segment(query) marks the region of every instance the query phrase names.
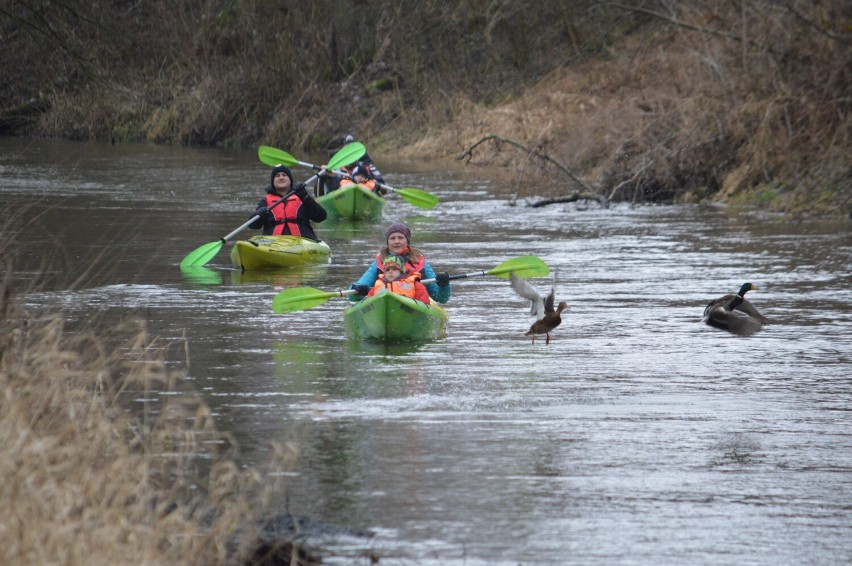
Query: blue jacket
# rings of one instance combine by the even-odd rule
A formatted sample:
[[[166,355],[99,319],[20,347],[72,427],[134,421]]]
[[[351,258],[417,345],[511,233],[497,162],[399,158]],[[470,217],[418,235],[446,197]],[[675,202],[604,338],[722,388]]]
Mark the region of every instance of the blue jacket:
[[[424,284],[430,297],[436,302],[444,304],[448,301],[451,295],[451,286],[441,287],[434,282],[426,284]],[[377,262],[374,260],[369,267],[361,277],[354,285],[366,285],[372,288],[375,284],[378,278],[379,270]],[[424,279],[435,279],[436,273],[427,260],[424,265],[422,275]],[[350,300],[356,302],[364,298],[360,295],[354,294],[349,296]]]

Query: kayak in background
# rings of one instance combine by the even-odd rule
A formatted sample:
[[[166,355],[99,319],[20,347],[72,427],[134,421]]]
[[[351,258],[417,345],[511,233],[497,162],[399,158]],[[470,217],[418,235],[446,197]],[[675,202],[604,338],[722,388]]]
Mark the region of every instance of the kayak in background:
[[[341,218],[353,220],[377,220],[381,217],[385,203],[385,199],[376,193],[360,185],[347,185],[321,196],[315,198],[326,210],[330,218],[336,219]]]

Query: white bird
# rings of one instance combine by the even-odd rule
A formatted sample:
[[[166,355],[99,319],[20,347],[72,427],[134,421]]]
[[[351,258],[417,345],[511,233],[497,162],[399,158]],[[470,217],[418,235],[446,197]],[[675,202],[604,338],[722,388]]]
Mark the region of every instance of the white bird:
[[[564,301],[559,303],[558,307],[554,309],[555,299],[555,285],[556,275],[554,271],[551,290],[547,297],[543,297],[524,279],[512,272],[510,275],[512,288],[522,297],[531,300],[530,314],[535,316],[536,320],[525,334],[532,336],[533,345],[536,335],[546,334],[546,344],[549,344],[551,338],[550,333],[562,323],[561,314],[569,305]]]

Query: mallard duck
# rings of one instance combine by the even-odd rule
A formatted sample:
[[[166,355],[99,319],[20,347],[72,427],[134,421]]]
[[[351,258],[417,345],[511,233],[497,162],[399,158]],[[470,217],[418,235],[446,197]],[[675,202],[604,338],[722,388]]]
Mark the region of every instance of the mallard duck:
[[[555,284],[556,274],[553,275],[553,282],[550,293],[544,298],[524,279],[512,272],[510,275],[512,288],[522,297],[531,300],[530,314],[535,316],[536,320],[525,334],[531,336],[533,345],[536,335],[546,334],[546,345],[551,341],[550,333],[562,323],[561,314],[569,305],[564,301],[559,303],[558,307],[554,310],[555,296]]]
[[[744,296],[749,291],[758,289],[751,283],[744,283],[736,295],[729,294],[710,302],[704,310],[704,322],[713,327],[723,329],[738,335],[747,336],[758,332],[764,324],[769,324],[769,320],[760,313]]]

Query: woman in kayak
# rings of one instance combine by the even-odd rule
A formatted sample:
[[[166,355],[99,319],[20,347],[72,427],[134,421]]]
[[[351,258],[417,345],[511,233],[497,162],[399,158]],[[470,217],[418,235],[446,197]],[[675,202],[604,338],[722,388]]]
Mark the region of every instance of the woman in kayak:
[[[356,283],[350,287],[356,291],[356,295],[350,295],[350,299],[357,301],[366,296],[375,284],[378,277],[383,271],[380,267],[384,265],[385,258],[391,254],[405,259],[405,271],[421,273],[423,279],[435,279],[435,282],[424,284],[432,300],[443,304],[447,302],[451,295],[451,290],[448,272],[436,273],[421,251],[410,246],[411,238],[411,230],[403,224],[393,224],[385,230],[386,246],[381,249],[370,266]]]
[[[373,296],[382,292],[390,292],[409,297],[427,304],[431,303],[426,287],[420,282],[421,276],[420,272],[407,272],[404,259],[394,255],[389,255],[383,261],[383,274],[379,274],[373,288],[368,292],[367,297]]]
[[[311,222],[323,222],[327,216],[326,210],[309,195],[303,182],[293,186],[293,178],[289,169],[283,165],[277,165],[272,169],[270,184],[267,188],[265,196],[260,199],[255,214],[260,217],[247,227],[254,229],[263,229],[263,235],[295,235],[319,241],[313,230]],[[277,202],[286,196],[283,202]]]

